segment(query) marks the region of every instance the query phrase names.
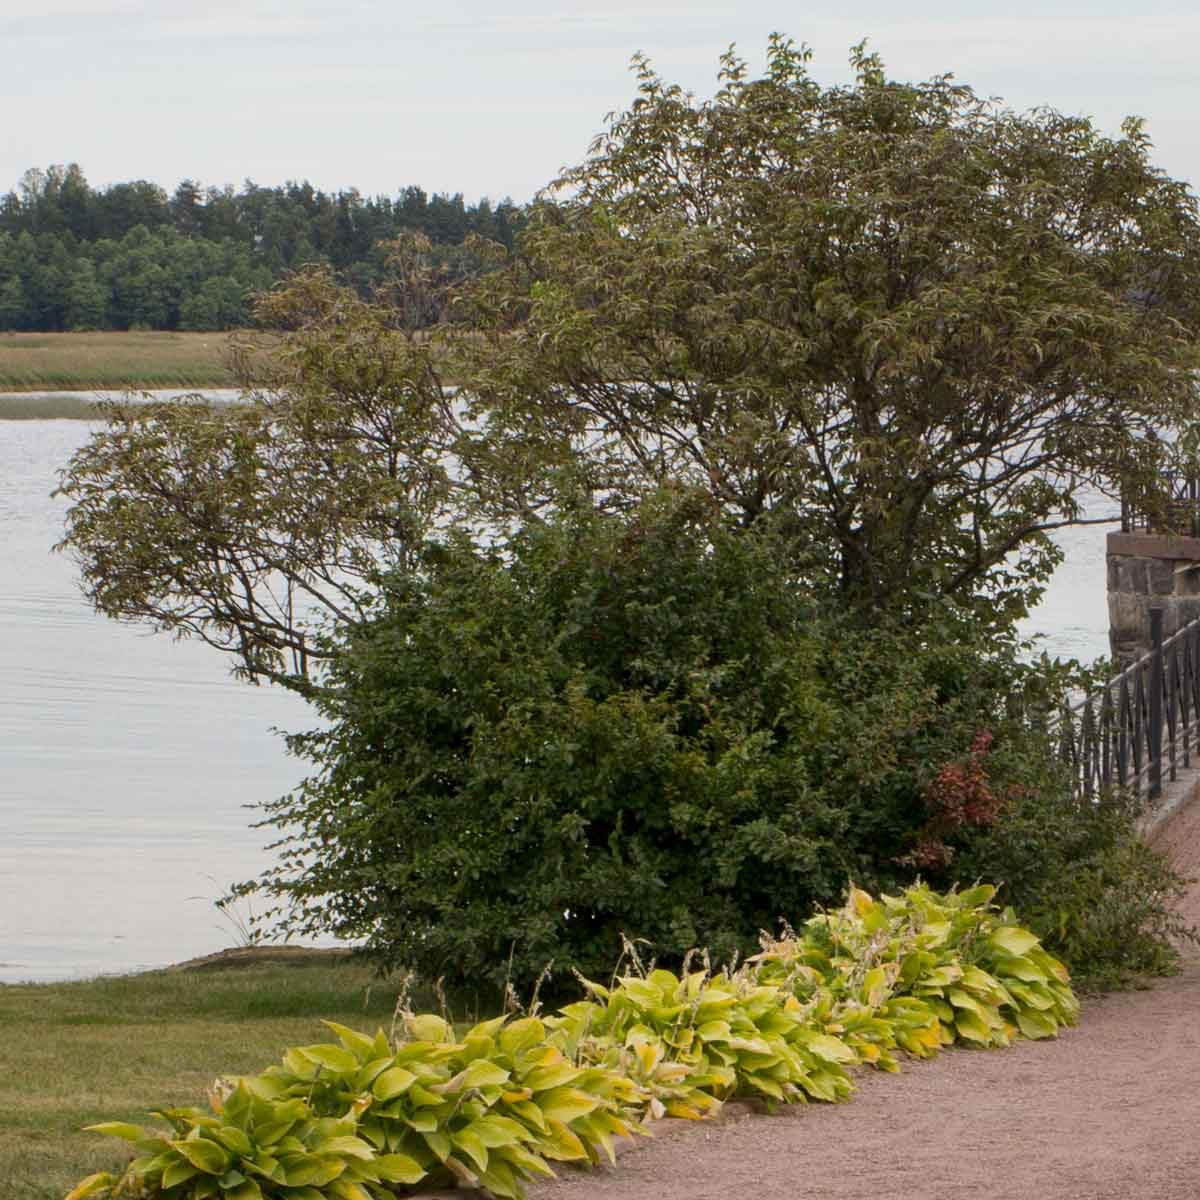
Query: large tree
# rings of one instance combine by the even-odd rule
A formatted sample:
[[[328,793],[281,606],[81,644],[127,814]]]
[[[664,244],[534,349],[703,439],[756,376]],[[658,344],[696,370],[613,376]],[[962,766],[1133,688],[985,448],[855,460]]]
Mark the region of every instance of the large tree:
[[[732,527],[769,524],[808,575],[854,614],[914,617],[933,595],[970,617],[1004,623],[1023,611],[1055,561],[1049,532],[1078,519],[1082,487],[1148,486],[1171,443],[1159,435],[1193,420],[1200,355],[1200,223],[1193,193],[1152,166],[1146,132],[1131,119],[1117,138],[1050,109],[1018,114],[943,76],[917,85],[889,80],[875,55],[853,51],[854,82],[826,89],[808,75],[807,52],[775,37],[760,79],[731,53],[723,59],[718,94],[700,101],[638,63],[639,95],[538,207],[507,267],[468,287],[432,341],[406,337],[387,303],[366,304],[312,273],[266,299],[259,316],[282,333],[272,366],[248,351],[249,404],[233,410],[120,409],[66,469],[62,489],[72,501],[65,543],[79,555],[88,593],[102,611],[205,637],[233,653],[248,673],[298,681],[313,652],[313,622],[361,623],[379,565],[395,567],[425,538],[452,525],[488,540],[505,524],[539,519],[564,487],[588,489],[596,507],[626,507],[666,481],[714,496]]]

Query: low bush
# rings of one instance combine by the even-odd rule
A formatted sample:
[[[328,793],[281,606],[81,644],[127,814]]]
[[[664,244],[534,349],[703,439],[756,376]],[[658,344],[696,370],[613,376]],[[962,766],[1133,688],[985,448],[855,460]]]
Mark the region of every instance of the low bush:
[[[116,1122],[91,1127],[133,1143],[136,1155],[121,1175],[101,1171],[80,1182],[67,1200],[385,1200],[412,1184],[480,1187],[499,1197],[519,1197],[528,1177],[553,1174],[551,1161],[593,1163],[613,1154],[613,1138],[646,1132],[646,1123],[664,1115],[703,1120],[734,1095],[774,1102],[844,1101],[853,1090],[849,1069],[861,1063],[895,1071],[897,1050],[926,1058],[944,1045],[1004,1046],[1015,1037],[1047,1038],[1078,1018],[1066,971],[1010,913],[994,910],[990,886],[940,895],[920,886],[877,899],[853,887],[844,908],[815,916],[735,969],[647,970],[617,977],[610,986],[584,981],[587,996],[547,1018],[501,1016],[458,1033],[439,1015],[408,1015],[398,1044],[332,1023],[337,1042],[292,1048],[273,1068],[213,1088],[207,1109],[171,1109],[154,1114],[170,1127],[165,1133]]]
[[[952,871],[940,877],[1003,879],[1005,900],[1017,908],[1050,950],[1068,964],[1079,985],[1088,991],[1127,986],[1144,976],[1169,974],[1177,969],[1179,944],[1197,940],[1197,932],[1179,917],[1176,906],[1187,885],[1163,855],[1147,845],[1138,832],[1139,804],[1118,794],[1097,805],[1077,804],[1060,790],[1033,787],[1023,790],[1008,803],[995,830],[974,832],[964,838]]]
[[[268,807],[267,819],[284,834],[279,863],[258,885],[294,932],[326,930],[363,939],[378,959],[457,986],[527,987],[554,961],[548,995],[562,998],[574,971],[598,978],[619,951],[623,934],[649,945],[661,965],[678,968],[689,946],[706,945],[718,962],[755,951],[759,931],[838,900],[849,880],[890,892],[925,876],[944,888],[986,877],[1005,883],[1008,901],[1040,908],[1028,881],[1065,896],[1058,827],[1079,811],[1048,740],[1022,714],[1036,703],[1053,705],[1065,680],[1060,669],[1021,662],[1015,645],[979,636],[951,614],[915,629],[849,623],[805,585],[805,564],[791,562],[767,530],[728,532],[699,501],[662,496],[619,519],[565,511],[551,525],[526,528],[489,556],[453,539],[429,550],[422,570],[391,581],[377,617],[342,646],[321,703],[330,725],[291,742],[317,769],[299,791]],[[1107,871],[1096,883],[1122,905],[1137,882]],[[1030,852],[1020,861],[1004,849],[1015,834]],[[1125,835],[1108,824],[1100,841]]]

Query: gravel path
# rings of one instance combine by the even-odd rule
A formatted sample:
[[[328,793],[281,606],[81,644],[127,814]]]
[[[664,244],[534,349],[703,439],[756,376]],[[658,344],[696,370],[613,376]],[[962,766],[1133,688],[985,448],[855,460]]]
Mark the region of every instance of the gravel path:
[[[1086,1002],[1081,1025],[1054,1042],[1020,1043],[1007,1050],[946,1052],[933,1062],[908,1064],[899,1077],[866,1073],[851,1104],[788,1109],[769,1117],[738,1112],[714,1126],[677,1122],[653,1141],[642,1141],[622,1155],[616,1168],[563,1176],[529,1189],[534,1200],[917,1200],[1200,1200],[1200,959],[1193,957],[1182,976],[1158,982],[1150,989]],[[1173,817],[1154,839],[1187,875],[1200,875],[1200,799]],[[1200,885],[1195,885],[1181,908],[1190,919],[1200,922]]]

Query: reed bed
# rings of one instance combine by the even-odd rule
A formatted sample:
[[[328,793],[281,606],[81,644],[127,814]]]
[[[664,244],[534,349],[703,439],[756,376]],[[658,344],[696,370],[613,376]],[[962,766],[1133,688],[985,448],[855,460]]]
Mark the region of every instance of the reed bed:
[[[226,363],[228,334],[131,331],[125,332],[55,333],[0,333],[0,392],[36,392],[173,388],[217,388],[234,386],[236,382]]]

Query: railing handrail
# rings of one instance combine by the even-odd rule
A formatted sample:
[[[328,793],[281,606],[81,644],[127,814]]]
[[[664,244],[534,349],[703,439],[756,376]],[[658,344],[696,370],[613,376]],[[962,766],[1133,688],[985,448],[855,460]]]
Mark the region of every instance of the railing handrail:
[[[1081,700],[1067,709],[1072,714],[1082,713],[1085,706],[1105,692],[1117,687],[1127,677],[1132,679],[1136,672],[1150,665],[1153,658],[1159,653],[1165,655],[1173,648],[1173,644],[1191,632],[1200,630],[1200,617],[1181,627],[1161,644],[1161,648],[1152,648],[1143,655],[1099,686],[1096,691],[1087,695]],[[1052,723],[1056,725],[1061,715]]]
[[[1193,753],[1200,757],[1200,618],[1191,622],[1166,639],[1162,638],[1163,609],[1150,609],[1153,649],[1073,705],[1064,704],[1044,725],[1046,732],[1058,741],[1059,752],[1073,770],[1076,795],[1087,801],[1115,787],[1129,787],[1139,795],[1144,781],[1149,799],[1156,800],[1161,796],[1164,777],[1175,780],[1179,766],[1190,767]]]
[[[1123,488],[1121,500],[1121,527],[1124,534],[1141,530],[1171,534],[1184,534],[1200,538],[1200,472],[1189,470],[1177,472],[1168,472],[1161,477],[1161,494],[1164,500],[1163,514],[1165,518],[1162,528],[1158,528],[1148,512],[1139,509]]]

